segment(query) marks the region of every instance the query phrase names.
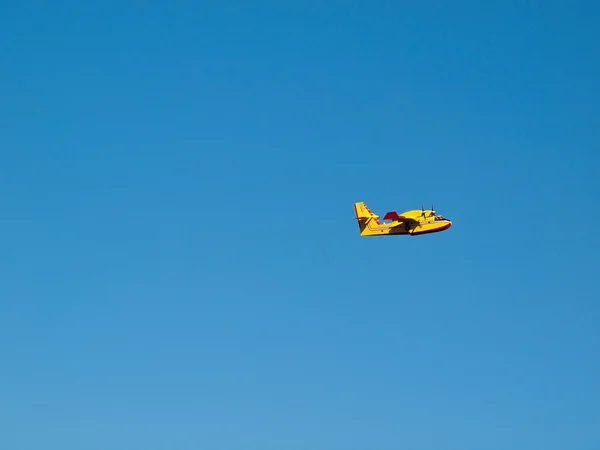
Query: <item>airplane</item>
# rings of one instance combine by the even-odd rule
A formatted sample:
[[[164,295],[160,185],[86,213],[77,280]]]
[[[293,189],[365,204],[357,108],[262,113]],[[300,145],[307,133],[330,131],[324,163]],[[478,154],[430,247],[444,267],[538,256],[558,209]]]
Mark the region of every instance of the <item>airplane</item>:
[[[385,214],[383,220],[388,222],[383,222],[379,220],[379,216],[371,212],[364,202],[356,202],[354,206],[361,236],[411,235],[412,236],[438,232],[446,230],[452,226],[452,221],[436,213],[432,206],[432,210],[413,210],[407,211],[399,215],[396,211],[391,211]]]

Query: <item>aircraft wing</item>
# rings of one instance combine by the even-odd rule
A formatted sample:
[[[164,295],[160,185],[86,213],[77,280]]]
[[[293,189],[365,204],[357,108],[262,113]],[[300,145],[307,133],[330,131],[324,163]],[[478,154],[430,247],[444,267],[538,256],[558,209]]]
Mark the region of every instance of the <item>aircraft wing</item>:
[[[386,213],[383,219],[386,220],[398,221],[400,222],[405,220],[407,219],[403,216],[397,215],[399,214],[395,211],[391,211]]]

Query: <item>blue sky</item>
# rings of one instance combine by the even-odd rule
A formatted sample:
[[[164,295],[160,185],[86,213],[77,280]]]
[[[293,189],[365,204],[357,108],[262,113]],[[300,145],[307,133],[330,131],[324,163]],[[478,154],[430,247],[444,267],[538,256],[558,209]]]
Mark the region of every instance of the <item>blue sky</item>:
[[[597,449],[600,444],[600,376],[597,199],[600,192],[598,6],[596,2],[376,2],[351,5],[347,2],[107,2],[0,2],[0,172],[2,181],[0,274],[0,447],[8,449],[239,449],[386,450],[390,449],[532,450]],[[377,214],[431,206],[455,222],[447,232],[414,238],[360,239],[352,204],[363,200]]]

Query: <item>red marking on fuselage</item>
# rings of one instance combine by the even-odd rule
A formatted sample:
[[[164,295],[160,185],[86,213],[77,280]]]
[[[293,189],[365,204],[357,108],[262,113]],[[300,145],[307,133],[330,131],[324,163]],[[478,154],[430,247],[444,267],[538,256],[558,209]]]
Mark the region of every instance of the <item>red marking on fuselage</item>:
[[[443,231],[451,227],[452,223],[448,223],[442,226],[434,229],[433,229],[422,231],[413,232],[413,235],[418,235],[431,233]]]

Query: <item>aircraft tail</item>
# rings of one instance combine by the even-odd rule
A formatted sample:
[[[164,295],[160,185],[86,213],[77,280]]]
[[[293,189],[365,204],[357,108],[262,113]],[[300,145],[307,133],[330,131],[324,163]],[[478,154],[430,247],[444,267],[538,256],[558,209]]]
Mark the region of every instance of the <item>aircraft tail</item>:
[[[373,234],[368,231],[367,226],[372,220],[375,224],[380,225],[379,216],[371,212],[370,210],[364,202],[358,202],[353,204],[354,206],[360,232],[361,235]]]

